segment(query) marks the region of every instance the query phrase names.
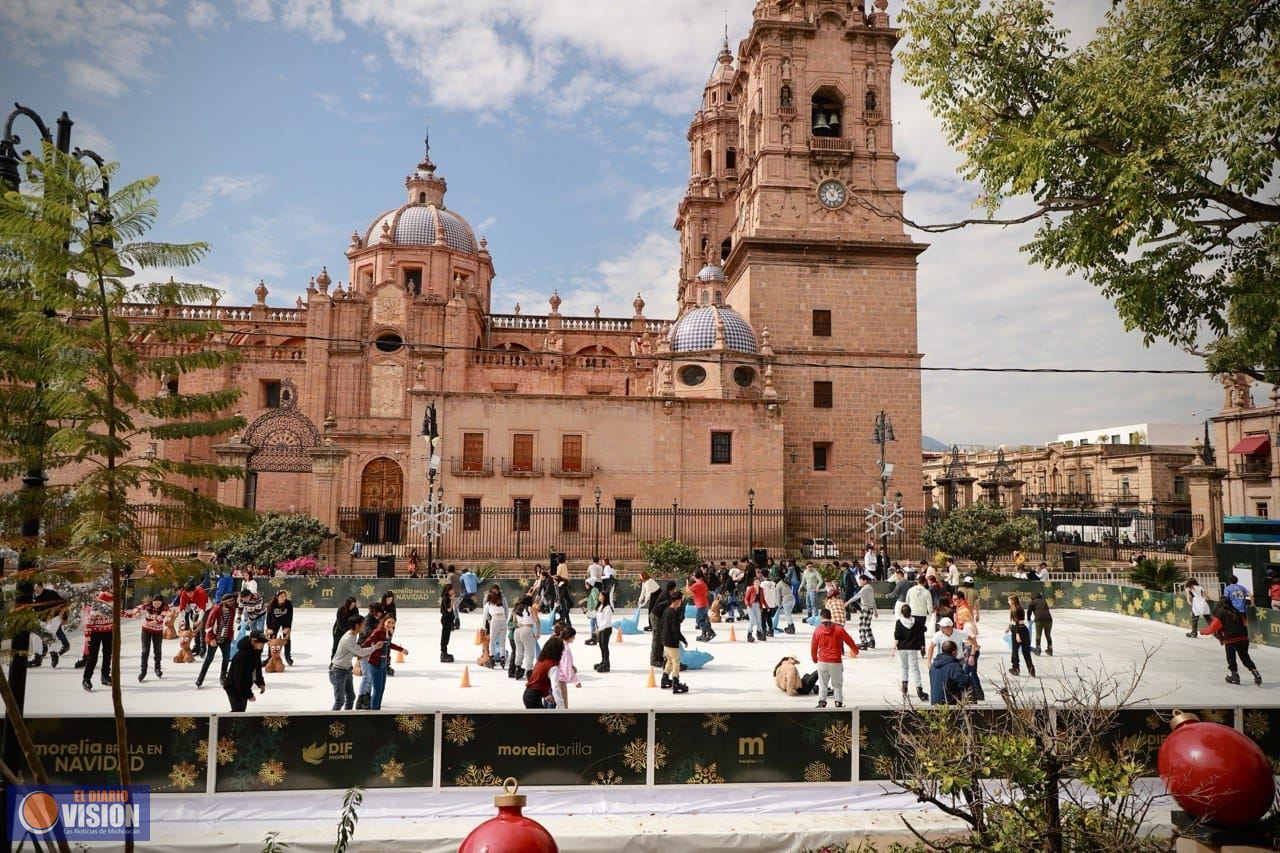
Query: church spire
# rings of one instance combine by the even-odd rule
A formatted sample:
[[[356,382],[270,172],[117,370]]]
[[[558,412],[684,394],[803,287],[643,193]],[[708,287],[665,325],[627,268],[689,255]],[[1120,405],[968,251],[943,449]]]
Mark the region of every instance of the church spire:
[[[443,198],[448,185],[443,178],[436,175],[436,167],[430,157],[429,124],[424,137],[424,157],[413,172],[405,178],[405,186],[408,191],[408,204],[427,204],[443,208]]]

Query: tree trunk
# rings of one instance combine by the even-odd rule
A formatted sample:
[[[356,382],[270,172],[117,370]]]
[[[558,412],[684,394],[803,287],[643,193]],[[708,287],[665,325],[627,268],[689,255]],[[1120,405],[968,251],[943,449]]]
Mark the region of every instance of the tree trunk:
[[[3,699],[7,719],[13,730],[24,758],[37,784],[48,785],[48,778],[40,760],[24,718],[18,710],[16,697],[2,668],[0,668],[0,695]],[[59,831],[56,835],[56,840],[60,853],[71,853],[68,843]]]

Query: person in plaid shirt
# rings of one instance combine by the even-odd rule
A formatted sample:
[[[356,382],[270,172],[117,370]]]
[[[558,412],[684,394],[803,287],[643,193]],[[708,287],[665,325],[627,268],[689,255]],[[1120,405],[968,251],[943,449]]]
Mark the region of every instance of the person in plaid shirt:
[[[829,583],[826,588],[827,596],[825,603],[825,607],[831,614],[831,621],[837,625],[844,625],[846,620],[846,612],[843,599],[838,588],[833,584]]]

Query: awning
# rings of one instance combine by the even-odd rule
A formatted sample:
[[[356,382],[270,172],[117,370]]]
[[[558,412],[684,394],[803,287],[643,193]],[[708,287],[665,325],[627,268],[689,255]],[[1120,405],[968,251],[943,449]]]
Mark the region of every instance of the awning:
[[[1229,454],[1250,455],[1269,452],[1270,441],[1268,435],[1251,435],[1244,438],[1229,450]]]

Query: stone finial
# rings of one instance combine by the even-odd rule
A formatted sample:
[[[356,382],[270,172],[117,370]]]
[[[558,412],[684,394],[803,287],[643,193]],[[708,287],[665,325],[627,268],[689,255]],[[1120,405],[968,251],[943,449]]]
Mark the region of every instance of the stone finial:
[[[390,222],[384,221],[382,225],[379,241],[383,243],[389,243],[393,241]]]
[[[637,317],[642,316],[646,304],[639,292],[638,291],[635,298],[633,301],[633,307]]]
[[[327,293],[328,288],[331,283],[331,279],[327,271],[327,266],[322,266],[322,270],[320,274],[316,279],[316,283],[319,288],[321,293]]]
[[[594,309],[594,316],[598,319],[601,315],[601,309],[597,304]]]
[[[266,298],[269,292],[264,280],[261,278],[254,291],[257,298],[257,303],[261,305],[265,305]]]
[[[435,245],[442,246],[447,245],[447,235],[442,216],[438,212],[435,218],[436,225],[435,228]]]
[[[558,294],[558,290],[553,290],[553,293],[549,299],[549,303],[551,311],[551,314],[558,314],[561,303],[562,305],[562,300]]]
[[[875,0],[875,6],[878,11],[882,13],[886,12],[888,7],[888,0]]]
[[[771,335],[768,328],[764,327],[761,333],[761,342],[760,353],[762,357],[769,358],[774,357],[774,352],[771,343]]]
[[[311,276],[309,280],[306,290],[309,294],[317,291],[316,285],[316,281],[315,276]]]
[[[726,349],[726,331],[723,317],[719,311],[716,311],[715,334],[713,349],[720,350]]]
[[[303,309],[304,305],[302,297],[298,296],[295,301],[296,309]]]
[[[221,292],[215,291],[210,298],[210,306],[216,308],[221,296]]]
[[[349,248],[354,250],[361,248],[361,238],[358,232],[353,231],[351,235]]]
[[[334,290],[332,298],[335,300],[344,299],[347,295],[344,289],[341,281],[339,281]]]
[[[763,398],[774,399],[778,398],[778,394],[773,381],[773,372],[772,365],[770,364],[765,366],[764,375],[764,388],[762,394]]]
[[[521,315],[521,306],[519,302],[516,302],[513,309],[513,314],[517,316]]]
[[[483,234],[479,240],[480,254],[488,254],[488,245],[487,238]]]
[[[464,285],[462,277],[460,274],[455,274],[453,281],[452,294],[453,299],[458,300],[462,300],[464,297]]]

